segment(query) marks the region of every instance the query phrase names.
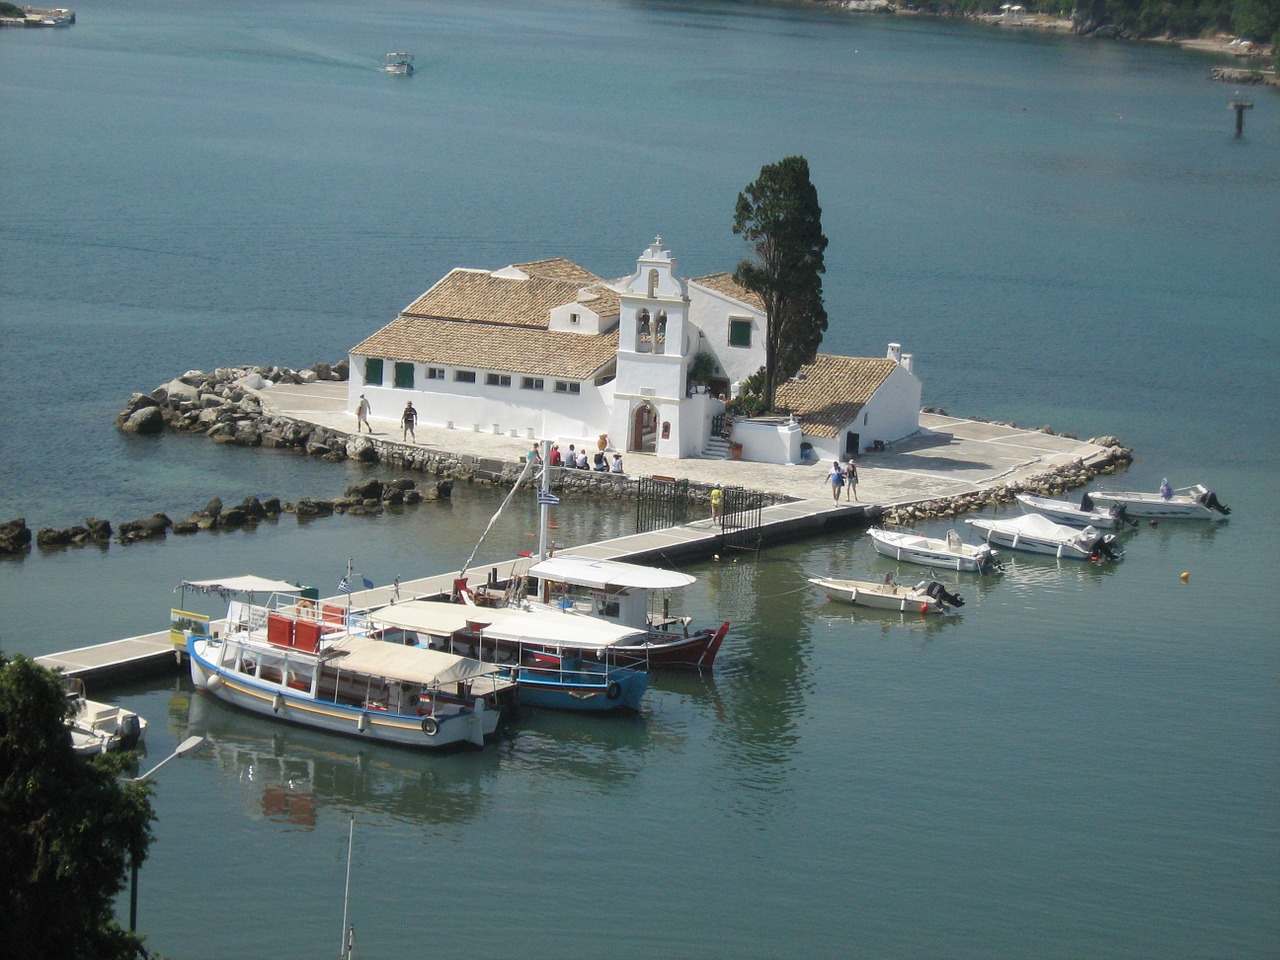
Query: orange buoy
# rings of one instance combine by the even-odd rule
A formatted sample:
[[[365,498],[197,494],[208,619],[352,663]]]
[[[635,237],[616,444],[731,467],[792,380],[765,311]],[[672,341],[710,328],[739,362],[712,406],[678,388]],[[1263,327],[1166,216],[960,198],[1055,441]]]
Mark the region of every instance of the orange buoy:
[[[1180,574],[1179,579],[1184,583],[1189,582],[1190,574],[1188,571],[1185,571]]]
[[[920,608],[921,615],[929,613],[929,605],[926,603],[921,603]]]

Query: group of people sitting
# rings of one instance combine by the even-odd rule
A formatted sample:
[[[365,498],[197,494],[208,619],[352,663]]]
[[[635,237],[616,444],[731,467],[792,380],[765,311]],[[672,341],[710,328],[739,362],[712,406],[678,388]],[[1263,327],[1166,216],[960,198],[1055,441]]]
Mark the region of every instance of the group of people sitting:
[[[567,452],[562,453],[558,444],[553,443],[550,450],[549,463],[553,466],[619,474],[624,473],[622,457],[619,452],[614,452],[611,463],[603,451],[599,451],[590,459],[585,448],[578,450],[574,444],[569,445]]]

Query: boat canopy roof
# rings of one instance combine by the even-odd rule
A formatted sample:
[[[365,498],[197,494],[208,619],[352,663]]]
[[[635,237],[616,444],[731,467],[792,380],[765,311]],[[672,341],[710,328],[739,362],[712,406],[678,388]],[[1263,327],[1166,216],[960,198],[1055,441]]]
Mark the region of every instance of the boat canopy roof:
[[[179,587],[183,589],[192,589],[205,593],[286,593],[295,594],[302,589],[297,584],[249,575],[216,578],[209,580],[182,581]]]
[[[333,658],[332,662],[338,669],[373,676],[426,685],[464,681],[502,671],[502,667],[451,654],[420,647],[412,647],[374,639],[352,636],[331,647],[330,651],[345,651],[345,656]]]
[[[1085,532],[1056,522],[1041,514],[1025,514],[1006,518],[968,518],[965,522],[981,529],[990,529],[1053,541],[1071,541],[1077,539]]]
[[[374,611],[366,616],[376,625],[413,630],[438,636],[449,636],[458,631],[474,627],[484,636],[510,641],[526,641],[545,646],[567,646],[579,648],[595,648],[644,642],[647,631],[617,625],[580,614],[469,606],[431,601],[411,601]]]
[[[696,582],[696,577],[675,571],[624,562],[566,555],[546,559],[532,566],[529,571],[531,575],[542,579],[572,583],[593,588],[673,589],[688,586]]]

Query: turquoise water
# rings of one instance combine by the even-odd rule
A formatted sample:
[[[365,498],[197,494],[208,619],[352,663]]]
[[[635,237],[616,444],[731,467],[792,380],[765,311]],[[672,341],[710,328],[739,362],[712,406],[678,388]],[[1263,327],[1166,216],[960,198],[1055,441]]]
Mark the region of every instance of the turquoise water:
[[[1138,451],[1126,484],[1209,482],[1236,511],[1223,526],[1141,528],[1112,569],[1018,557],[1002,580],[963,580],[964,615],[944,623],[853,614],[823,602],[803,581],[811,573],[885,574],[863,537],[830,537],[700,566],[684,612],[735,621],[713,676],[658,676],[641,717],[613,722],[535,714],[480,756],[422,757],[283,728],[192,697],[184,680],[110,692],[151,719],[151,754],[162,757],[193,728],[214,738],[208,753],[167,766],[158,783],[158,840],[141,875],[141,925],[166,957],[321,954],[338,946],[348,815],[357,819],[352,911],[362,956],[414,955],[461,943],[475,956],[557,957],[600,948],[618,956],[1251,957],[1280,954],[1280,720],[1274,567],[1280,187],[1280,99],[1259,89],[1239,141],[1226,105],[1235,90],[1206,80],[1211,60],[1163,47],[1098,43],[919,20],[858,18],[788,4],[480,1],[348,7],[330,3],[89,3],[72,30],[0,32],[0,131],[9,174],[0,185],[0,331],[3,341],[0,519],[24,515],[32,527],[198,509],[212,496],[338,494],[362,469],[219,447],[190,437],[126,438],[111,423],[127,397],[195,366],[334,361],[449,269],[564,255],[607,277],[623,274],[655,233],[671,245],[687,277],[731,268],[744,251],[730,230],[735,195],[766,163],[796,152],[809,158],[828,233],[828,351],[879,354],[892,339],[916,355],[927,402],[950,411],[1120,438]],[[249,570],[335,586],[349,556],[375,582],[457,568],[497,502],[492,491],[461,487],[452,502],[375,520],[345,517],[131,547],[43,553],[0,563],[3,649],[37,654],[157,628],[180,580]],[[569,544],[629,532],[629,515],[588,504],[563,513],[560,538]],[[532,545],[533,514],[517,511],[487,545],[481,564]],[[411,49],[419,72],[407,81],[380,73],[382,55]]]

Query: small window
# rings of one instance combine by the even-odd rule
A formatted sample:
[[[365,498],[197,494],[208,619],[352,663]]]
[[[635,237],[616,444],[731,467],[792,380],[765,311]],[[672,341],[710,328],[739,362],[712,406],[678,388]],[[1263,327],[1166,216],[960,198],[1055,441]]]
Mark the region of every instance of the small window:
[[[736,347],[750,347],[752,339],[752,323],[748,320],[737,320],[731,319],[729,323],[729,330],[728,345]]]
[[[512,383],[511,375],[506,374],[488,373],[486,376],[486,385],[493,386],[510,387]]]
[[[580,394],[582,385],[578,382],[555,381],[555,392],[576,395]]]
[[[575,313],[571,313],[569,318],[571,324],[579,324],[580,320],[579,314]]]
[[[544,389],[544,382],[543,378],[523,377],[521,381],[521,389],[530,390],[536,390],[540,391]]]
[[[445,380],[445,371],[443,368],[433,367],[426,367],[426,378],[429,380]]]
[[[383,382],[383,360],[379,358],[366,358],[364,366],[364,383],[367,385],[381,386]]]
[[[466,383],[476,383],[476,375],[475,371],[463,370],[455,370],[454,377],[455,382]]]
[[[414,366],[412,363],[396,362],[394,366],[394,387],[401,389],[412,389],[414,386]]]

